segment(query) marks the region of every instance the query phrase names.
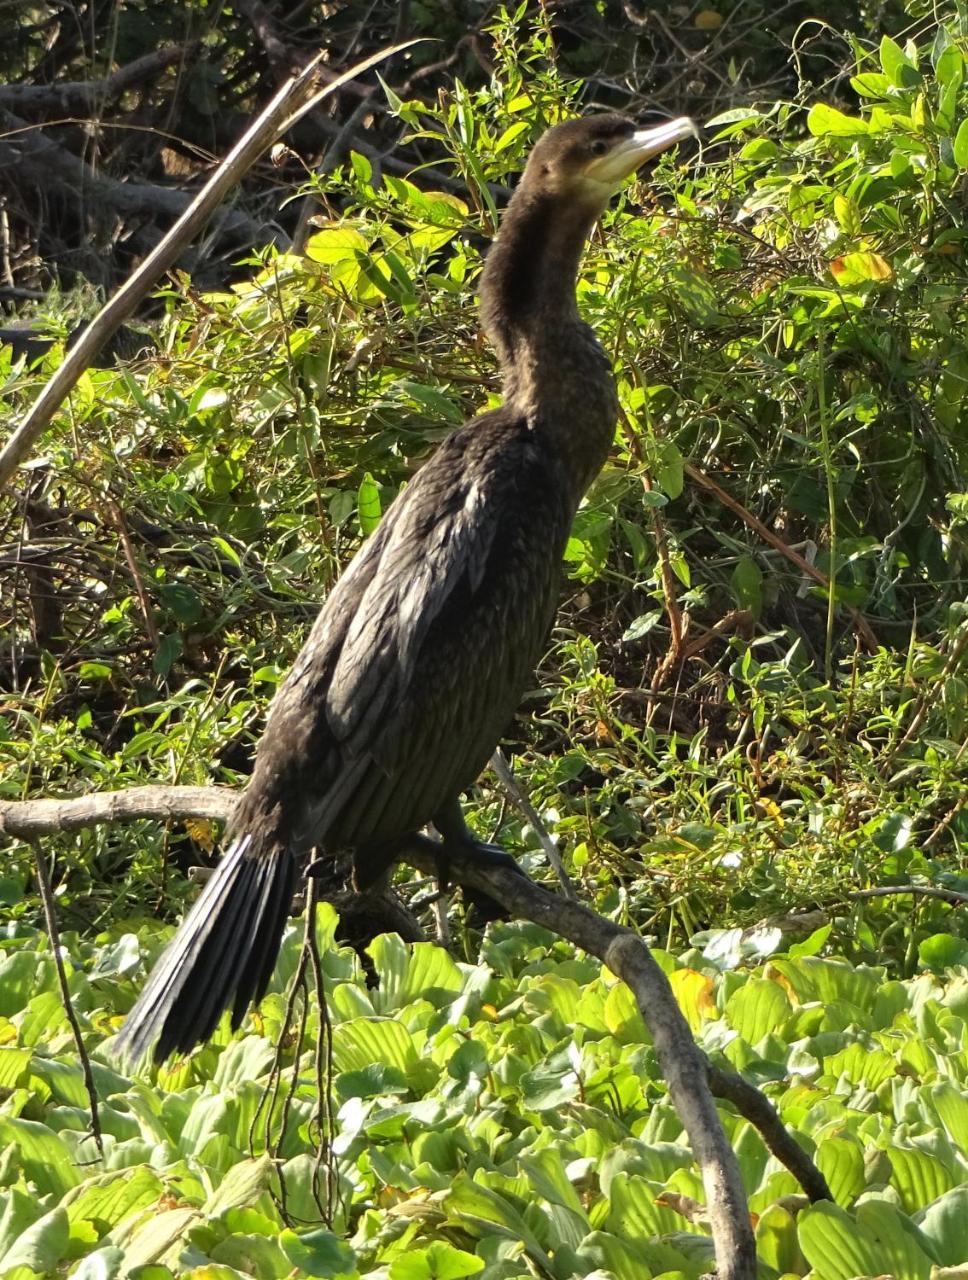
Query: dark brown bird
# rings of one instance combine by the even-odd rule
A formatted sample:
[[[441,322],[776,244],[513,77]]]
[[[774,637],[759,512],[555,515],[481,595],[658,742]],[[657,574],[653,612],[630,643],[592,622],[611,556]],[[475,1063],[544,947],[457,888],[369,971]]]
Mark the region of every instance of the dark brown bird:
[[[619,115],[601,115],[553,127],[534,147],[480,281],[482,319],[502,366],[505,403],[454,431],[395,501],[333,590],[272,705],[251,779],[234,814],[230,850],[165,951],[119,1035],[118,1053],[140,1059],[153,1044],[155,1061],[207,1039],[228,1006],[235,1027],[271,977],[296,878],[311,857],[352,848],[358,884],[370,884],[390,867],[403,843],[431,821],[440,835],[443,858],[453,848],[492,860],[508,856],[475,841],[465,824],[458,798],[489,760],[532,675],[556,608],[563,550],[577,505],[609,453],[618,412],[609,361],[576,307],[575,283],[584,242],[612,194],[645,160],[695,132],[688,119],[641,131]]]

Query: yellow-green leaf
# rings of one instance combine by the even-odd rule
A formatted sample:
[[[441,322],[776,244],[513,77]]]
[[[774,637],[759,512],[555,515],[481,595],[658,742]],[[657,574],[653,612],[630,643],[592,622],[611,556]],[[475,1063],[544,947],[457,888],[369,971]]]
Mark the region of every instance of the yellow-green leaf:
[[[883,282],[892,279],[893,271],[887,260],[877,253],[866,251],[851,253],[834,258],[829,264],[831,272],[840,286],[851,287],[870,281]]]
[[[960,169],[968,169],[968,117],[961,122],[954,139],[953,146],[953,153],[955,162]]]
[[[834,211],[839,226],[844,233],[852,237],[858,236],[861,232],[861,221],[859,208],[854,200],[838,194],[834,198]]]
[[[813,135],[819,137],[830,135],[844,137],[864,135],[868,133],[868,124],[858,117],[849,116],[826,104],[818,103],[811,108],[807,120],[808,128]]]

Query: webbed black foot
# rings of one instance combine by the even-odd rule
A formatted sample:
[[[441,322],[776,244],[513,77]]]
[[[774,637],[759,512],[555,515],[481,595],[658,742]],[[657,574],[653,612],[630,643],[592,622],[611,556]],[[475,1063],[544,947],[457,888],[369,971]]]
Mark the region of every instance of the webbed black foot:
[[[459,802],[455,800],[434,817],[433,825],[442,838],[436,855],[439,883],[443,891],[450,880],[451,859],[455,857],[468,857],[482,865],[509,870],[527,878],[526,874],[513,857],[500,847],[476,839],[466,824]],[[465,901],[472,907],[479,922],[503,918],[506,914],[503,908],[487,894],[464,885],[462,890]]]

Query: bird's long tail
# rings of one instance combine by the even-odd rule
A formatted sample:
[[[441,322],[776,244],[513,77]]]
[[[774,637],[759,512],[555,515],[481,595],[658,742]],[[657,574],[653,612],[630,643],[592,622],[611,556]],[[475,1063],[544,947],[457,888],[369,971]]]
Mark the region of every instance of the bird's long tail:
[[[153,1044],[153,1060],[161,1063],[171,1052],[185,1053],[212,1034],[224,1009],[231,1007],[233,1029],[239,1025],[249,1004],[263,995],[274,968],[294,888],[296,865],[292,853],[285,846],[257,847],[250,836],[237,837],[154,968],[146,986],[128,1016],[112,1050],[115,1057],[133,1064],[144,1057]]]

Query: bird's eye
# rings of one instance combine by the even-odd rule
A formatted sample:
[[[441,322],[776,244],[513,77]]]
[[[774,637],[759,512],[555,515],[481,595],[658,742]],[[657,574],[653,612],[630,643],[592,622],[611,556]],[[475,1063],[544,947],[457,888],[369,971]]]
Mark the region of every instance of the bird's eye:
[[[598,156],[604,155],[608,150],[608,144],[605,140],[599,139],[591,143],[590,148],[593,155]]]

